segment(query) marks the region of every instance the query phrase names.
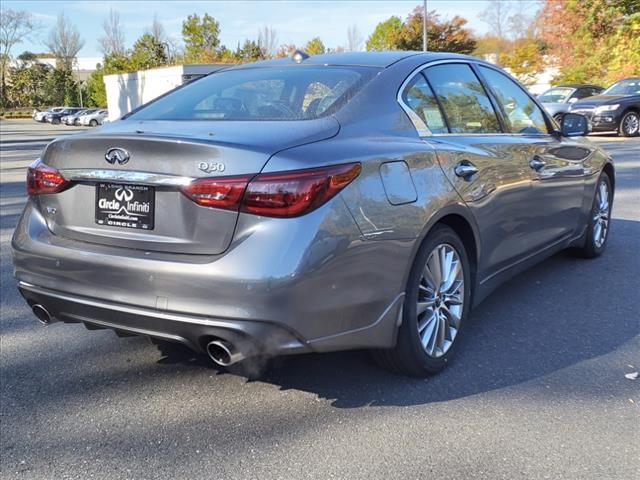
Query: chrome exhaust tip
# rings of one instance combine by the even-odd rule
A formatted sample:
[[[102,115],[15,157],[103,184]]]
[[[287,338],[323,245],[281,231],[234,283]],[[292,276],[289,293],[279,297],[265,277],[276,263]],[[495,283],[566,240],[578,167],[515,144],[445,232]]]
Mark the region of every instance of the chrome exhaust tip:
[[[207,352],[212,361],[218,365],[225,367],[230,366],[243,360],[245,357],[242,353],[238,352],[231,344],[221,340],[213,340],[206,345]]]
[[[47,311],[45,307],[39,304],[32,305],[32,311],[37,318],[43,325],[47,325],[52,322],[52,318],[48,311]]]

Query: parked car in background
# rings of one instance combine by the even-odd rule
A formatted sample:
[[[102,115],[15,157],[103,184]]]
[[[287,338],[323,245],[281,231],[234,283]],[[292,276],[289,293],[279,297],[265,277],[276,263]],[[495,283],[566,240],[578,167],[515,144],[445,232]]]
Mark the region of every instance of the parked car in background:
[[[40,321],[84,322],[90,329],[111,328],[122,334],[147,335],[168,351],[174,341],[209,356],[219,365],[228,366],[246,357],[371,348],[382,365],[410,375],[423,376],[442,370],[461,346],[459,339],[473,306],[513,275],[569,246],[587,257],[596,257],[605,251],[615,184],[612,160],[600,147],[579,136],[588,134],[587,118],[568,112],[559,127],[524,87],[497,66],[472,57],[446,53],[356,52],[260,62],[229,68],[190,83],[101,128],[54,140],[27,170],[28,199],[12,240],[14,269],[20,291]],[[544,287],[536,286],[535,297],[544,298]],[[494,340],[503,346],[513,339],[505,336]]]
[[[581,100],[571,105],[570,112],[582,114],[589,119],[592,131],[596,132],[617,131],[619,135],[631,137],[640,135],[640,77],[635,77],[622,80],[614,84],[598,95]]]
[[[46,121],[46,115],[50,114],[51,113],[56,113],[60,111],[64,110],[65,107],[54,107],[47,109],[47,110],[34,112],[33,117],[34,120],[42,123]]]
[[[63,123],[69,126],[75,126],[79,125],[79,119],[83,116],[91,114],[99,110],[94,108],[95,109],[86,109],[71,115],[66,116],[61,119]]]
[[[104,109],[98,109],[92,113],[79,117],[78,122],[79,125],[88,126],[95,126],[103,124],[104,120],[108,115],[108,110]]]
[[[77,107],[68,107],[56,112],[52,112],[48,113],[45,117],[45,122],[55,124],[60,124],[63,116],[75,114],[84,109]]]
[[[601,93],[605,87],[587,84],[563,84],[554,86],[537,97],[549,114],[553,117],[556,122],[560,125],[564,113],[568,112],[571,105],[580,100]]]

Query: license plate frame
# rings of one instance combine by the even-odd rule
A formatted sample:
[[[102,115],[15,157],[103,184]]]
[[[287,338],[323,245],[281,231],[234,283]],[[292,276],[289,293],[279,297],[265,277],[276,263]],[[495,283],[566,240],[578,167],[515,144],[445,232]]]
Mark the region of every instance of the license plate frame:
[[[155,226],[155,187],[141,185],[118,184],[102,182],[95,185],[95,223],[101,226],[114,227],[143,230],[153,230]]]

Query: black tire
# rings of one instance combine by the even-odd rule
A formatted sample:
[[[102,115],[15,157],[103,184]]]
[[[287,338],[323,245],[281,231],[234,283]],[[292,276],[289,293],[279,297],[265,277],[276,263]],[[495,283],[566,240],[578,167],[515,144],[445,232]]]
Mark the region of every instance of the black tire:
[[[52,121],[53,124],[57,125],[61,123],[61,120],[56,118],[55,117]]]
[[[98,124],[97,120],[91,120],[90,122],[90,126],[94,127],[98,125]]]
[[[640,135],[640,113],[634,111],[630,111],[625,113],[622,117],[620,121],[619,130],[619,135],[627,137],[634,137]]]
[[[375,351],[374,358],[384,368],[407,375],[418,377],[423,377],[440,372],[450,361],[455,354],[471,304],[471,284],[470,265],[465,247],[458,235],[450,228],[444,225],[436,225],[426,237],[417,254],[407,282],[403,311],[402,323],[398,331],[396,346],[392,349]],[[464,301],[458,329],[451,345],[445,353],[438,357],[430,356],[422,345],[418,328],[418,320],[417,307],[419,288],[424,268],[430,255],[438,246],[445,244],[453,247],[461,262],[464,283],[463,290]]]
[[[599,177],[589,216],[589,221],[585,235],[584,245],[578,249],[578,254],[585,258],[594,258],[599,256],[604,252],[610,234],[611,224],[611,211],[613,203],[613,191],[611,181],[607,173],[603,172]],[[602,182],[606,184],[608,195],[608,213],[607,226],[604,240],[600,245],[596,242],[594,233],[596,228],[597,223],[596,216],[599,212],[599,202],[598,191]]]

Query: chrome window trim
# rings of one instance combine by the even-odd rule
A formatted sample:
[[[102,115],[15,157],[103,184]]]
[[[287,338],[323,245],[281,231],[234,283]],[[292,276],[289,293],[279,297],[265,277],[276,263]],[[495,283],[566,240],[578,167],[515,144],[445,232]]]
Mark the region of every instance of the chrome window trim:
[[[180,176],[134,171],[124,171],[100,169],[63,169],[58,171],[67,180],[79,182],[90,182],[101,181],[119,183],[125,183],[155,186],[162,186],[177,187],[189,185],[194,179],[193,177]]]

